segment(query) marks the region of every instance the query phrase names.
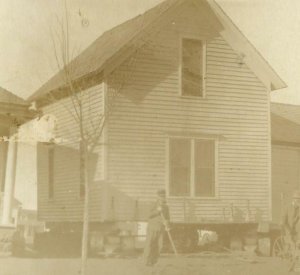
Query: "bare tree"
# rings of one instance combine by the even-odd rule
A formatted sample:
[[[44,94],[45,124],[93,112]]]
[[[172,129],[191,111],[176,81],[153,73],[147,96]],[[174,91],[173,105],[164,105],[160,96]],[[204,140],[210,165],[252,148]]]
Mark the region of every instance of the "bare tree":
[[[72,104],[71,110],[69,106],[64,106],[67,111],[71,114],[78,127],[80,140],[79,138],[80,172],[80,186],[84,188],[84,200],[83,221],[81,261],[81,274],[85,275],[86,273],[88,250],[89,222],[90,187],[89,180],[89,156],[98,144],[103,132],[104,127],[113,107],[114,98],[115,98],[125,82],[119,84],[119,86],[110,97],[110,101],[104,103],[106,104],[105,113],[104,112],[98,114],[96,119],[91,119],[90,115],[86,107],[89,102],[88,94],[86,94],[85,87],[86,81],[84,80],[79,83],[73,79],[76,67],[81,65],[75,62],[71,63],[72,58],[70,48],[70,39],[68,13],[67,5],[65,5],[65,18],[61,20],[57,17],[57,29],[54,30],[51,37],[56,63],[58,70],[63,72],[65,90],[68,94],[64,96],[69,97]],[[47,98],[52,102],[56,102],[60,99],[60,94],[50,93]],[[86,20],[84,24],[86,25]]]
[[[64,9],[65,13],[61,18],[57,15],[55,27],[51,29],[51,36],[52,46],[58,71],[63,73],[63,88],[47,94],[47,103],[60,102],[72,117],[78,127],[78,133],[79,139],[78,144],[80,159],[80,183],[84,188],[83,226],[82,237],[81,264],[81,275],[86,274],[88,251],[89,222],[90,186],[89,169],[90,161],[89,157],[97,146],[101,144],[101,139],[104,128],[108,120],[114,109],[114,106],[120,92],[125,86],[134,81],[134,70],[140,49],[144,46],[151,44],[151,38],[154,34],[145,35],[144,41],[137,45],[134,51],[126,61],[126,65],[125,70],[119,74],[117,78],[110,79],[110,84],[114,88],[109,90],[109,99],[104,98],[105,102],[105,110],[98,112],[96,117],[91,117],[88,106],[90,103],[89,94],[86,88],[90,85],[91,77],[82,78],[79,80],[74,77],[77,68],[81,66],[74,57],[79,54],[71,50],[70,39],[70,31],[68,13],[67,0],[64,0],[65,5]],[[62,96],[70,99],[71,107],[61,101]],[[83,17],[82,22],[83,27],[89,26],[88,20]],[[143,19],[138,27],[142,30],[145,27]],[[96,55],[101,55],[101,52],[97,52]],[[97,74],[93,77],[97,78]]]

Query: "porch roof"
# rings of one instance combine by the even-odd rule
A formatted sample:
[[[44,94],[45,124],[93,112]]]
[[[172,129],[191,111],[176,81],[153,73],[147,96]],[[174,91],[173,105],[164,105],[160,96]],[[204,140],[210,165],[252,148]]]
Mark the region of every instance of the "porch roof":
[[[272,139],[272,143],[277,142],[278,144],[281,142],[286,142],[298,144],[300,147],[300,106],[278,103],[271,103],[271,119]]]
[[[17,96],[3,88],[0,87],[0,127],[3,129],[10,126],[13,122],[14,123],[20,124],[34,117],[34,113],[33,112],[29,110],[29,103],[25,100]]]

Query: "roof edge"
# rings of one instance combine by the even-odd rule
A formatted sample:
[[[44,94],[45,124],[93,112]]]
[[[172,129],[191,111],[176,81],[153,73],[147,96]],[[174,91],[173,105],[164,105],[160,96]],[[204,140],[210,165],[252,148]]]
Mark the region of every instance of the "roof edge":
[[[248,46],[248,54],[250,57],[247,61],[247,65],[249,63],[251,64],[251,55],[255,55],[259,60],[263,70],[270,76],[270,90],[272,91],[281,89],[289,87],[286,84],[279,75],[272,67],[270,64],[257,49],[249,40],[226,13],[222,7],[214,0],[204,0],[209,4],[211,8],[215,13],[219,20],[223,21],[224,24],[230,27],[230,31],[232,31],[240,39],[244,46]],[[199,0],[193,0],[196,2]]]

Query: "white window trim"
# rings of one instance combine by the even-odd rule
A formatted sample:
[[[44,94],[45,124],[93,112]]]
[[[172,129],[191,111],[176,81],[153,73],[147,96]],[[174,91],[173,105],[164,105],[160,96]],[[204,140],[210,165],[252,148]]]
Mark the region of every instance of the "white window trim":
[[[189,136],[191,137],[183,136],[171,136],[167,137],[166,144],[166,185],[167,197],[171,199],[184,199],[207,200],[214,200],[219,199],[219,180],[218,176],[219,166],[219,139],[215,137],[209,137]],[[187,139],[191,141],[191,182],[192,182],[190,190],[190,196],[175,196],[170,195],[170,139],[180,139]],[[195,140],[213,140],[215,145],[215,196],[196,196],[195,193],[194,175],[195,163],[195,149],[194,151]]]
[[[196,99],[194,98],[202,99],[206,98],[206,72],[207,52],[206,47],[207,43],[206,38],[199,36],[180,36],[179,39],[179,46],[180,44],[179,51],[179,96],[183,98],[191,98]],[[203,46],[203,59],[202,68],[203,72],[202,79],[202,96],[198,96],[184,95],[182,93],[182,43],[183,39],[191,39],[201,41]]]

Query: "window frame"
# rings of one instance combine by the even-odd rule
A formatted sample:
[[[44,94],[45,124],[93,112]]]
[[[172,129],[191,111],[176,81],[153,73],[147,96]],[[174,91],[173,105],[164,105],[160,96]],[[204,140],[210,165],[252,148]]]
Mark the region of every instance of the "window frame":
[[[206,38],[202,36],[197,36],[185,35],[179,37],[179,67],[179,96],[183,98],[205,99],[206,97],[206,70],[207,64],[206,66],[207,60],[207,40]],[[186,39],[195,40],[203,42],[202,43],[202,53],[203,57],[202,68],[203,73],[202,74],[202,95],[197,96],[193,95],[184,95],[183,93],[182,80],[182,60],[183,54],[182,56],[183,44],[183,40]]]
[[[166,170],[166,189],[168,198],[180,199],[181,198],[187,199],[210,200],[214,200],[219,198],[218,172],[219,168],[219,161],[218,157],[219,153],[219,139],[216,137],[209,137],[189,136],[189,137],[182,135],[171,136],[167,137],[166,142]],[[170,194],[170,162],[171,164],[170,155],[170,143],[171,139],[188,139],[191,143],[191,169],[190,167],[191,179],[190,193],[188,196],[182,195],[176,196]],[[214,196],[196,196],[195,191],[195,140],[210,140],[214,141],[215,165],[215,177]]]

